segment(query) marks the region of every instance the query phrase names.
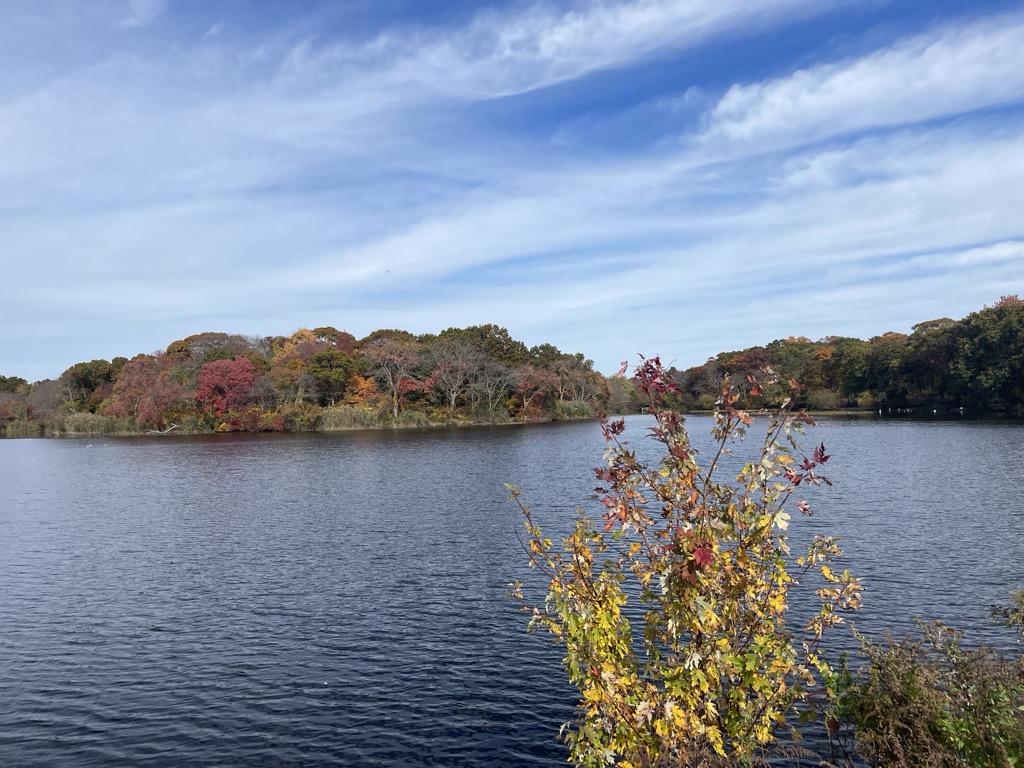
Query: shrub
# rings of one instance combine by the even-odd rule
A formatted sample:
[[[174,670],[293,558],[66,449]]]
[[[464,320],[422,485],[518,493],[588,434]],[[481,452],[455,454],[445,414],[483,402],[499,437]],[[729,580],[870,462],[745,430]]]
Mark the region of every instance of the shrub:
[[[795,459],[796,435],[811,418],[783,411],[772,418],[759,454],[742,468],[736,482],[720,480],[731,442],[741,437],[753,418],[735,407],[741,394],[726,381],[717,403],[714,453],[701,465],[678,413],[662,408],[662,396],[674,388],[657,358],[640,364],[635,378],[656,420],[649,433],[665,452],[657,465],[645,464],[623,440],[624,422],[603,420],[607,465],[596,468],[599,498],[607,510],[600,524],[581,513],[559,549],[545,536],[515,488],[509,488],[524,517],[529,562],[547,578],[547,594],[539,604],[526,600],[521,582],[512,584],[512,594],[531,615],[530,629],[547,629],[565,650],[564,668],[581,695],[577,719],[563,728],[572,760],[582,766],[692,766],[756,763],[784,729],[823,692],[819,680],[833,671],[816,652],[823,633],[841,621],[838,610],[859,605],[859,584],[848,572],[834,573],[829,564],[840,554],[835,539],[816,537],[803,557],[791,558],[785,533],[792,508],[809,515],[807,503],[793,498],[798,486],[828,482],[816,472],[829,458],[820,445],[810,458]],[[808,618],[801,641],[786,624],[789,589],[814,573],[820,574],[819,610]],[[746,395],[760,396],[763,386],[751,379]]]
[[[962,648],[963,634],[936,622],[928,625],[920,624],[921,637],[897,642],[889,635],[878,645],[858,634],[866,664],[853,675],[845,666],[838,678],[837,717],[852,728],[856,752],[882,768],[971,768],[975,766],[1002,768],[1024,765],[1024,659],[1009,661],[984,646],[972,651]]]
[[[259,430],[280,432],[287,431],[309,431],[317,429],[320,423],[322,409],[317,406],[305,403],[296,405],[297,404],[279,404],[275,410],[261,413],[259,419]]]
[[[63,419],[62,431],[70,435],[99,435],[132,434],[138,431],[131,419],[104,416],[87,412],[67,414]]]
[[[392,426],[400,428],[410,428],[427,427],[431,426],[431,422],[426,414],[420,411],[411,409],[400,411],[397,418],[393,420]]]
[[[582,420],[594,418],[596,414],[592,405],[583,401],[561,401],[556,404],[555,411],[555,418],[558,420]]]
[[[1024,589],[1018,589],[1013,592],[1011,596],[1010,605],[1003,607],[993,606],[992,610],[993,618],[1006,626],[1014,628],[1020,633],[1024,635]]]
[[[42,436],[42,425],[38,422],[27,420],[16,420],[0,425],[0,433],[5,437],[13,438],[38,437]]]
[[[835,410],[841,407],[843,404],[842,400],[837,392],[822,388],[810,389],[807,395],[807,405],[809,409],[816,410]]]
[[[370,409],[362,407],[341,405],[328,408],[323,411],[320,422],[321,429],[329,431],[365,429],[381,428],[383,421],[381,411],[377,409]]]
[[[174,422],[179,425],[177,431],[180,433],[198,433],[211,431],[211,425],[203,423],[199,415],[195,413],[184,413],[174,419]]]

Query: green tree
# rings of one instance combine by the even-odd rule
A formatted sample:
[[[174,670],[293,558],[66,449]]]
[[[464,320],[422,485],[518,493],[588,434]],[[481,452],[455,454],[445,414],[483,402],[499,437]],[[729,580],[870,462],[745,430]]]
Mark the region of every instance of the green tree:
[[[950,387],[960,404],[971,409],[986,411],[1005,411],[1024,417],[1024,302],[1015,296],[1004,296],[995,305],[971,314],[959,323],[953,334],[955,348],[952,353],[950,367]]]
[[[115,368],[109,360],[95,359],[89,362],[76,363],[63,372],[59,380],[64,403],[68,410],[75,412],[83,410],[91,412],[95,412],[102,401],[109,395],[113,385]]]
[[[6,392],[15,393],[23,395],[27,395],[30,390],[29,383],[24,378],[13,376],[9,377],[0,375],[0,392]]]
[[[344,395],[346,386],[350,377],[356,370],[355,362],[349,355],[340,349],[328,348],[315,353],[309,358],[308,373],[314,380],[319,396],[321,405],[335,405]]]

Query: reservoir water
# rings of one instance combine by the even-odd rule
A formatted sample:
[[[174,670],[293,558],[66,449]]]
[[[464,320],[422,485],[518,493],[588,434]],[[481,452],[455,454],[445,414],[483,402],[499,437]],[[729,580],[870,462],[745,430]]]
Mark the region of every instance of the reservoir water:
[[[587,507],[604,444],[596,423],[318,434],[0,441],[0,764],[14,766],[552,766],[565,764],[557,728],[572,715],[573,691],[563,682],[558,647],[524,632],[524,618],[504,596],[509,580],[530,577],[513,530],[520,523],[502,484],[517,483],[549,531],[563,530],[577,507]],[[910,630],[912,616],[938,618],[969,631],[968,639],[1013,649],[1015,636],[988,621],[988,607],[1024,584],[1023,425],[981,422],[828,420],[808,432],[806,448],[823,440],[833,457],[827,468],[836,488],[811,494],[814,517],[794,520],[794,537],[817,532],[843,535],[846,566],[866,581],[865,607],[854,620],[869,635]],[[644,436],[645,417],[629,418],[630,436],[641,452],[653,452]],[[688,423],[696,444],[706,444],[710,418],[692,417]]]

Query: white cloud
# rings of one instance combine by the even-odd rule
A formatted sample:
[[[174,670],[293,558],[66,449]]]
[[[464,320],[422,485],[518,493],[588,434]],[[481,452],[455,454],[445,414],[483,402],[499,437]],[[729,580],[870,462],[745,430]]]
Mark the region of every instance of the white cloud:
[[[860,58],[811,67],[769,82],[732,86],[709,115],[701,143],[707,145],[744,146],[759,151],[797,145],[860,130],[908,124],[1019,102],[1024,98],[1024,15],[1016,14],[960,26],[946,26],[934,31],[902,40],[895,45]]]
[[[995,264],[1014,260],[1024,266],[1024,241],[1005,241],[990,246],[971,249],[955,254],[951,259],[953,264],[957,266],[968,266],[988,264]]]
[[[340,44],[316,49],[308,40],[294,48],[281,71],[289,82],[307,82],[360,69],[378,73],[381,83],[414,85],[428,92],[468,98],[495,98],[529,91],[576,79],[597,71],[625,66],[670,51],[693,47],[724,36],[746,34],[780,23],[787,23],[829,11],[846,0],[761,0],[757,4],[739,0],[619,0],[602,2],[576,2],[568,11],[563,4],[536,4],[512,14],[484,10],[462,29],[422,30],[384,34],[363,47]]]

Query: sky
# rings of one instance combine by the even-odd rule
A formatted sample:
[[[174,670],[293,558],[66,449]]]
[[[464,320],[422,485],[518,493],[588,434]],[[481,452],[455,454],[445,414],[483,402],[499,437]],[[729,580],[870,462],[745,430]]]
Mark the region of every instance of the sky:
[[[0,2],[0,375],[54,379],[76,362],[153,352],[191,334],[212,331],[262,336],[290,334],[301,327],[333,326],[361,337],[383,327],[424,333],[493,322],[530,346],[545,343],[588,356],[606,374],[642,353],[688,368],[716,354],[795,335],[872,337],[940,317],[960,318],[1007,294],[1024,294],[1024,2],[881,0],[544,0],[534,2],[444,0],[33,0]]]

